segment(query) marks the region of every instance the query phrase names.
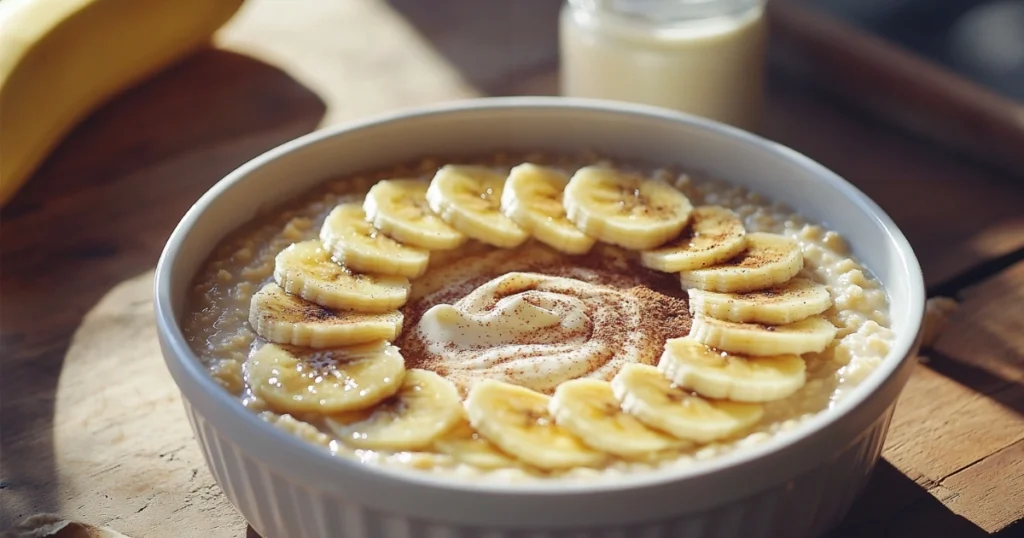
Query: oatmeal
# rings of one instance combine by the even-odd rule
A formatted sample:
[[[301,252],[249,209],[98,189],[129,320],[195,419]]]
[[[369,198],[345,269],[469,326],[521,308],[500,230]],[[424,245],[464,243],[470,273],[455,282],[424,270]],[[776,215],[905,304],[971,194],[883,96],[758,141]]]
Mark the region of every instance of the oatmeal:
[[[184,325],[187,338],[216,381],[267,422],[336,454],[365,462],[504,479],[596,476],[689,464],[766,441],[827,409],[859,383],[882,361],[893,341],[885,291],[851,255],[840,236],[759,195],[718,181],[700,180],[673,171],[585,158],[549,158],[531,154],[519,160],[507,156],[446,165],[430,160],[362,176],[335,180],[281,209],[261,217],[220,244],[196,279]]]

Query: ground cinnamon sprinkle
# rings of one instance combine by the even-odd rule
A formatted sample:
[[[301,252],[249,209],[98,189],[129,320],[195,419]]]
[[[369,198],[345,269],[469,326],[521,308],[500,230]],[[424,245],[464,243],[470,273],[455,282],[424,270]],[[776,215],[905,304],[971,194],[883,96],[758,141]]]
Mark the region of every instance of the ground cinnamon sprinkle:
[[[636,360],[649,364],[657,363],[667,339],[684,336],[689,332],[691,321],[686,297],[675,276],[642,268],[633,254],[602,245],[586,256],[559,256],[557,263],[531,263],[530,256],[524,256],[524,263],[454,281],[440,292],[412,301],[404,307],[405,329],[396,343],[401,349],[408,368],[420,368],[432,370],[442,375],[454,375],[445,356],[457,353],[454,345],[447,345],[441,355],[431,353],[416,326],[423,314],[437,304],[453,304],[490,280],[512,271],[533,272],[556,277],[570,278],[594,284],[605,290],[600,299],[590,298],[585,300],[587,317],[592,321],[587,334],[559,334],[561,343],[572,341],[599,343],[602,351],[587,357],[586,371],[590,374],[600,369],[620,354],[629,351]],[[523,344],[551,341],[547,328],[522,336]],[[544,354],[529,352],[516,359],[524,359]],[[515,294],[528,293],[532,288],[509,290]],[[459,273],[457,266],[453,271],[453,278]],[[510,367],[504,374],[513,374]]]
[[[692,321],[688,308],[688,304],[685,298],[668,295],[644,286],[639,286],[628,291],[641,303],[642,310],[645,314],[641,320],[641,330],[652,335],[654,341],[660,343],[659,347],[663,347],[665,340],[684,336],[689,333]]]

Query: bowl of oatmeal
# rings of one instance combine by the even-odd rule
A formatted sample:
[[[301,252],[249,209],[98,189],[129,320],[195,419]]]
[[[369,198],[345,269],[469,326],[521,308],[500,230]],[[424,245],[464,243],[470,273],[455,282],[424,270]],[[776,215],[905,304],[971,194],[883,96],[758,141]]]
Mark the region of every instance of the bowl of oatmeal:
[[[788,148],[718,123],[645,106],[555,98],[500,98],[459,102],[403,112],[310,134],[257,157],[222,180],[197,202],[173,232],[156,270],[156,311],[162,349],[207,464],[229,499],[264,538],[406,536],[602,536],[799,537],[820,534],[842,518],[877,461],[896,399],[910,373],[925,302],[920,268],[904,236],[879,207],[840,177]]]

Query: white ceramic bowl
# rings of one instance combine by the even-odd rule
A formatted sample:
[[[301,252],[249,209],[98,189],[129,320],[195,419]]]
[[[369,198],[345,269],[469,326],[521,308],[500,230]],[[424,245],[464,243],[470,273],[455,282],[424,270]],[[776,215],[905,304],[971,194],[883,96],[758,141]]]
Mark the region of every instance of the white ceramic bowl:
[[[460,102],[408,111],[313,133],[258,156],[219,182],[191,208],[171,236],[156,269],[156,314],[165,361],[181,391],[187,413],[209,468],[229,499],[264,538],[461,538],[703,537],[712,538],[799,537],[816,535],[840,521],[876,463],[896,399],[910,372],[924,307],[924,289],[919,265],[905,237],[879,207],[847,182],[813,161],[783,146],[717,123],[654,108],[598,101],[551,98],[501,98]],[[561,151],[592,149],[618,157],[679,164],[704,171],[786,202],[805,216],[844,234],[855,253],[885,285],[891,301],[892,327],[898,336],[889,356],[866,380],[834,408],[813,418],[796,432],[686,468],[577,483],[504,485],[373,466],[332,456],[261,421],[216,384],[187,345],[179,326],[189,282],[221,238],[262,211],[331,177],[427,155],[518,149]]]

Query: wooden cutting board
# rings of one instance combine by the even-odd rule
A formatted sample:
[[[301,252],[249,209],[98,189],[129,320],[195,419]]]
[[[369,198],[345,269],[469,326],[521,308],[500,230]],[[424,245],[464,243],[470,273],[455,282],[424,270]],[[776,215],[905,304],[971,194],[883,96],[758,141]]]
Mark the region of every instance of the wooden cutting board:
[[[169,232],[190,204],[220,177],[254,155],[314,128],[396,108],[490,93],[531,94],[555,92],[553,0],[542,11],[507,2],[500,17],[467,0],[444,0],[435,11],[415,2],[344,2],[252,0],[218,38],[218,50],[204,52],[115,101],[80,127],[6,209],[0,223],[0,399],[0,497],[0,529],[34,512],[49,511],[110,527],[135,538],[241,538],[247,527],[214,483],[191,436],[177,392],[161,360],[153,326],[151,288],[152,268]],[[1024,440],[1024,347],[1020,303],[1023,299],[1024,192],[1004,180],[841,108],[789,78],[777,76],[771,91],[767,135],[819,160],[850,179],[888,210],[914,243],[931,287],[963,297],[965,305],[936,347],[932,361],[918,369],[901,402],[881,466],[862,502],[835,536],[980,536],[1006,527],[1024,515],[1022,447]],[[510,20],[530,31],[517,36],[530,46],[501,48],[510,35],[480,30]],[[476,24],[472,40],[461,29]]]

